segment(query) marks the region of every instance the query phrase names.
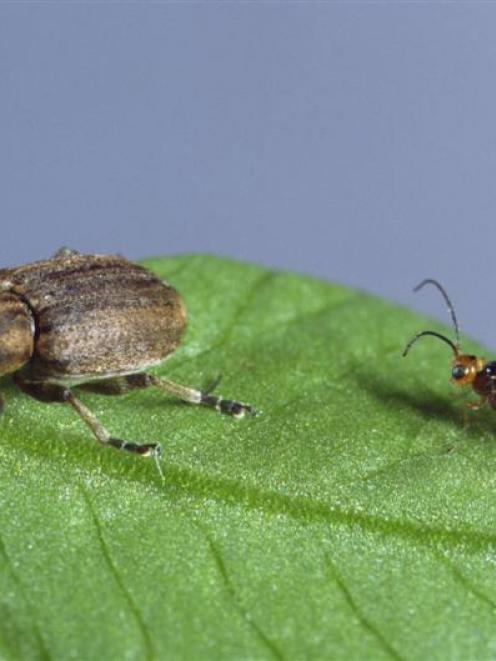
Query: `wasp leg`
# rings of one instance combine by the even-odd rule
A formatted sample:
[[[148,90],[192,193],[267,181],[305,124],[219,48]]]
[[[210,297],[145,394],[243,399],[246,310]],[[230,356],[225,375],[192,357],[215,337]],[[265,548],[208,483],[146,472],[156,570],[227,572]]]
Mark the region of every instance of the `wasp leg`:
[[[17,377],[16,383],[24,392],[34,398],[44,402],[57,402],[70,404],[92,431],[95,437],[102,445],[106,445],[138,454],[142,456],[157,456],[161,454],[161,449],[160,444],[156,443],[139,444],[122,440],[111,436],[107,430],[93,413],[78,399],[75,396],[70,389],[62,386],[52,384],[27,382]]]
[[[470,420],[468,410],[474,411],[478,410],[485,405],[487,400],[486,397],[481,397],[478,402],[470,402],[466,403],[466,407],[463,408],[463,427],[466,428],[469,426]]]
[[[486,397],[481,397],[479,401],[477,402],[471,402],[467,403],[467,407],[471,410],[478,410],[483,406],[485,405],[486,401]]]
[[[214,396],[211,392],[219,382],[219,377],[205,390],[199,390],[184,386],[165,378],[144,373],[140,373],[86,384],[78,387],[101,394],[114,395],[123,394],[132,390],[155,386],[188,403],[197,404],[213,408],[222,413],[228,414],[236,418],[242,418],[248,415],[255,415],[256,411],[252,406],[237,401],[225,399],[219,396]]]

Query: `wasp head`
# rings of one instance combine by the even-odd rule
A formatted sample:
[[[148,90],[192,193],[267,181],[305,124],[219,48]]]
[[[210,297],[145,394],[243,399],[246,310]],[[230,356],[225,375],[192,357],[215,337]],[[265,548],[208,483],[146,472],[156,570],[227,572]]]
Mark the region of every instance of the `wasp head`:
[[[472,384],[477,374],[482,371],[486,363],[486,360],[473,355],[463,354],[459,354],[454,356],[452,371],[451,373],[453,382],[461,386]]]

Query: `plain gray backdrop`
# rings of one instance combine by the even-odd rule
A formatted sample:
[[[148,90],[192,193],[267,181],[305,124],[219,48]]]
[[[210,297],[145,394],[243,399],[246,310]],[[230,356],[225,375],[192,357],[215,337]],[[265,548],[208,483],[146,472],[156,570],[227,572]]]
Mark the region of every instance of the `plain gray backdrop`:
[[[92,252],[119,252],[132,258],[189,252],[209,252],[314,275],[365,289],[449,320],[437,292],[410,293],[412,286],[428,275],[441,279],[454,299],[463,329],[496,349],[496,5],[490,3],[172,2],[82,3],[34,2],[0,5],[0,265],[7,266],[50,256],[61,244]]]

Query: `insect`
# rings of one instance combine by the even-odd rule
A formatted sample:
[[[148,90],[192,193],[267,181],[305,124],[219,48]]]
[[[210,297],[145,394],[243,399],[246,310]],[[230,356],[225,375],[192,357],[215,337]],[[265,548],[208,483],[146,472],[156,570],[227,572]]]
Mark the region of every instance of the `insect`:
[[[16,385],[27,394],[43,402],[60,402],[69,404],[88,426],[101,444],[145,456],[158,457],[161,453],[160,443],[136,443],[113,437],[90,410],[74,395],[73,388],[79,386],[105,394],[121,394],[132,390],[155,386],[186,402],[203,405],[238,418],[256,413],[250,405],[216,396],[209,391],[197,390],[148,373],[148,369],[160,364],[178,347],[186,327],[186,310],[178,292],[146,269],[119,256],[81,254],[77,251],[63,248],[50,259],[0,271],[0,375],[11,374]]]
[[[441,340],[450,346],[454,354],[451,373],[452,381],[459,386],[471,385],[473,389],[479,396],[479,402],[467,404],[472,409],[478,409],[487,402],[492,408],[496,408],[496,361],[487,361],[483,358],[474,355],[461,353],[460,335],[458,323],[454,307],[443,287],[435,279],[426,279],[416,286],[414,292],[418,291],[429,283],[438,289],[443,297],[451,317],[455,334],[455,342],[435,331],[427,330],[417,333],[407,344],[403,352],[403,356],[407,355],[413,345],[422,336],[433,336]]]

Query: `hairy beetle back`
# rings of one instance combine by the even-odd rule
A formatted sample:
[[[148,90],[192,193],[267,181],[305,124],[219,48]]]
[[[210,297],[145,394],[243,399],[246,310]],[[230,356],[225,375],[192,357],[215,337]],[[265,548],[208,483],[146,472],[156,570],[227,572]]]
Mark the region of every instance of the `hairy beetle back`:
[[[35,324],[35,346],[31,360],[23,370],[23,376],[29,380],[51,382],[81,382],[141,371],[164,360],[178,346],[186,325],[186,313],[180,297],[174,288],[160,280],[147,270],[119,256],[87,255],[70,253],[17,268],[0,271],[0,287],[21,297],[31,310]]]

